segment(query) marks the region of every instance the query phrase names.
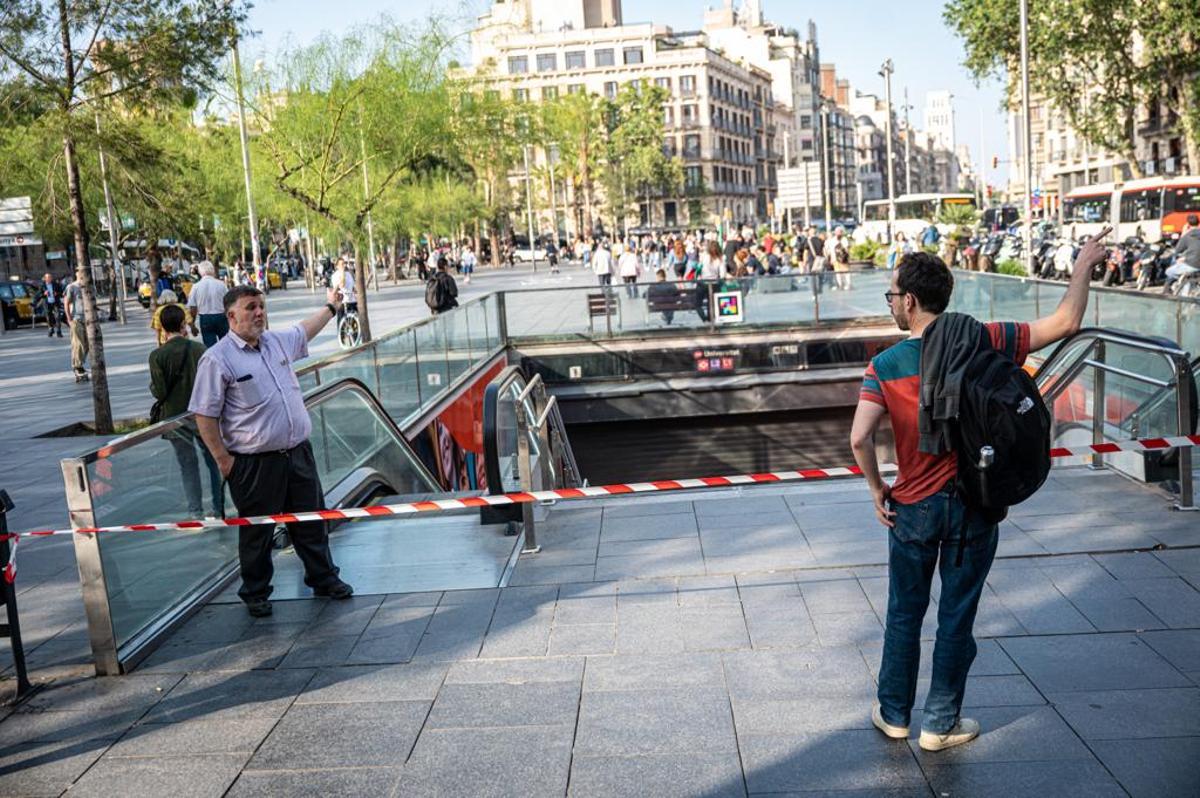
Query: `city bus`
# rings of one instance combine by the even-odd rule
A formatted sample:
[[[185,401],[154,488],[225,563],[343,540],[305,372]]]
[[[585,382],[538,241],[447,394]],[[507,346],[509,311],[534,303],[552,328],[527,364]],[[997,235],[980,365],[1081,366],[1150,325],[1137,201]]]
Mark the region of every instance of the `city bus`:
[[[962,205],[975,209],[975,195],[967,193],[923,194],[900,195],[895,201],[895,221],[893,232],[903,232],[910,240],[919,238],[931,221],[936,221],[943,208],[950,205]],[[856,240],[868,240],[884,241],[887,237],[888,211],[888,199],[865,201],[863,205],[862,223],[855,235]],[[938,223],[937,227],[942,234],[949,232],[949,226]]]
[[[1078,187],[1067,194],[1062,205],[1063,231],[1073,239],[1097,233],[1105,224],[1114,224],[1116,241],[1136,236],[1150,242],[1156,242],[1163,238],[1181,232],[1187,215],[1193,213],[1200,214],[1200,175],[1173,177],[1149,177],[1117,183],[1109,183]]]

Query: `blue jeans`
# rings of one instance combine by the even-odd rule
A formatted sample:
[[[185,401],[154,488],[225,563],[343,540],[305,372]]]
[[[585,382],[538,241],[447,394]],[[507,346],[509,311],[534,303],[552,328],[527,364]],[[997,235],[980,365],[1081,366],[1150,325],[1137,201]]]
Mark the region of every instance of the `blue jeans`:
[[[206,348],[214,345],[228,333],[228,320],[224,314],[199,314],[198,319],[202,340]]]
[[[920,632],[930,597],[930,588],[935,568],[939,569],[942,585],[938,608],[938,624],[932,664],[932,679],[924,710],[923,730],[945,734],[958,721],[968,673],[977,651],[972,631],[980,596],[995,555],[998,537],[998,525],[986,522],[968,513],[959,497],[944,489],[925,499],[909,505],[894,503],[895,525],[889,534],[889,598],[878,694],[883,719],[890,724],[907,727],[914,704],[920,657]],[[960,531],[966,512],[967,538],[962,564],[956,565]]]

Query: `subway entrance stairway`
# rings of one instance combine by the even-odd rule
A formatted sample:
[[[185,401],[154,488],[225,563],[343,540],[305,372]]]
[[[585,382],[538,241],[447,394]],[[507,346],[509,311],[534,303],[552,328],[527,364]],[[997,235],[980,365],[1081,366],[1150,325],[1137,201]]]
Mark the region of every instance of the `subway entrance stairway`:
[[[934,755],[882,736],[869,724],[885,614],[887,542],[862,483],[852,479],[565,501],[500,511],[355,521],[334,530],[335,555],[361,593],[343,603],[314,598],[297,583],[292,554],[278,553],[275,615],[252,620],[229,593],[228,530],[98,543],[91,588],[104,594],[103,614],[88,607],[96,664],[122,676],[63,675],[0,722],[0,795],[687,795],[1135,795],[1194,795],[1200,786],[1200,516],[1170,507],[1189,503],[1190,459],[1119,454],[1060,462],[1043,490],[1006,519],[976,626],[979,648],[964,707],[985,729],[972,744]],[[503,354],[521,326],[579,325],[544,301],[523,317],[508,297],[381,340],[366,358],[354,353],[301,371],[332,507],[557,487],[584,481],[553,380]],[[1170,343],[1096,333],[1045,359],[1040,382],[1054,404],[1059,444],[1173,434],[1195,407],[1192,366]],[[176,518],[163,495],[142,493],[134,507],[121,494],[162,463],[163,444],[139,441],[64,465],[64,476],[85,478],[71,509],[98,524]],[[428,430],[470,386],[486,411],[480,423],[488,485],[444,484],[436,457],[471,460],[452,446],[418,449],[439,438]],[[927,684],[937,598],[923,630],[919,707]],[[839,297],[847,314],[860,313],[853,294]],[[858,274],[864,298],[875,286]]]

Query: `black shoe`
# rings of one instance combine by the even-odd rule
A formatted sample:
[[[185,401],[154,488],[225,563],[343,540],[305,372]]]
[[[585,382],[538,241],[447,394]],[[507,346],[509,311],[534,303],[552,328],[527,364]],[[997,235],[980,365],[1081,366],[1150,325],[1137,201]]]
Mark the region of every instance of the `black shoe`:
[[[60,338],[64,337],[63,336],[60,330],[57,333],[57,337]]]
[[[336,600],[349,599],[353,594],[353,587],[341,580],[336,580],[326,585],[312,588],[315,596],[322,597],[328,597]]]
[[[247,609],[250,616],[257,618],[270,617],[273,612],[272,603],[266,599],[247,601]]]

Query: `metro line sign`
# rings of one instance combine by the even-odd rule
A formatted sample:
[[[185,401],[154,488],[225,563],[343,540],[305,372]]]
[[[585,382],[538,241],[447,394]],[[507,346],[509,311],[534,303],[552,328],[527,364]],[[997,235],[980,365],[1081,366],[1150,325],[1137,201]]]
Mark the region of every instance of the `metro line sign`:
[[[0,235],[0,247],[11,247],[34,246],[43,245],[43,240],[31,234],[29,235]]]

